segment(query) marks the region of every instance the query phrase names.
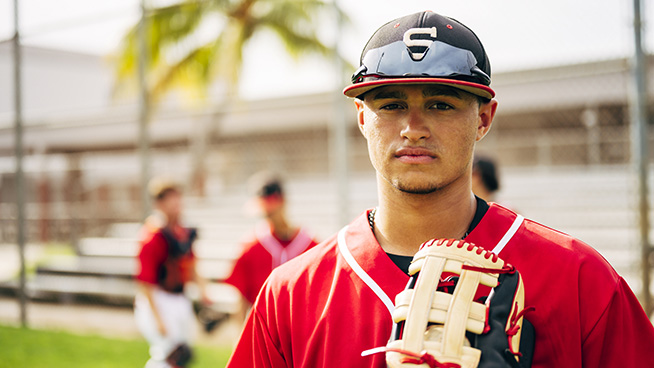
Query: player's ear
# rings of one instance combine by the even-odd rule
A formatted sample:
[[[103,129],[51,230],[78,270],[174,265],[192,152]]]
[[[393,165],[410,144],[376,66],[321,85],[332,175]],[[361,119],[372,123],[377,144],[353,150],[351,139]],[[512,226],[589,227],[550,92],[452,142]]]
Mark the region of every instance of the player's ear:
[[[356,98],[355,97],[354,101],[357,111],[357,124],[360,130],[364,137],[366,137],[365,131],[364,112],[364,101],[360,99]]]
[[[477,132],[476,141],[483,139],[490,129],[497,109],[498,102],[493,99],[488,102],[481,103],[479,107],[479,111],[477,128]]]

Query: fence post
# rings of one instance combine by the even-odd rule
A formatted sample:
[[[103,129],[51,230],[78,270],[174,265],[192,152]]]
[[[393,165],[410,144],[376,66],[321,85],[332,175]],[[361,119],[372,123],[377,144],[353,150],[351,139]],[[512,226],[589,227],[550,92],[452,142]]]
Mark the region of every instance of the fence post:
[[[632,144],[632,161],[634,169],[637,173],[638,191],[639,240],[641,252],[642,302],[648,317],[652,312],[652,303],[650,289],[650,274],[651,266],[650,262],[651,246],[649,240],[648,172],[648,140],[649,132],[647,120],[647,82],[646,74],[647,62],[643,50],[641,10],[641,0],[634,0],[633,4],[634,10],[634,19],[633,23],[635,52],[632,58],[632,85],[630,97]]]
[[[150,198],[147,187],[150,179],[150,137],[149,130],[150,112],[149,87],[147,75],[148,63],[148,16],[146,0],[140,0],[141,14],[141,18],[138,27],[138,78],[140,91],[139,112],[139,135],[138,148],[139,146],[141,189],[142,213],[142,221],[148,216],[151,210]]]
[[[20,314],[21,326],[27,327],[27,305],[25,263],[25,197],[24,184],[23,161],[23,136],[22,103],[21,52],[19,26],[19,15],[18,0],[14,0],[14,26],[13,49],[14,83],[14,100],[15,122],[15,159],[16,167],[15,171],[16,179],[16,196],[17,216],[16,220],[17,230],[17,241],[19,250],[20,266],[20,281],[19,292]]]

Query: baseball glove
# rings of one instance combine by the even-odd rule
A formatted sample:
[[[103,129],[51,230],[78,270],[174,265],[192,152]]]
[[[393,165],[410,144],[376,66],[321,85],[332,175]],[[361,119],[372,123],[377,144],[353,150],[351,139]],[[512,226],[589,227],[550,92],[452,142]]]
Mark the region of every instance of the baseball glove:
[[[193,308],[196,316],[203,328],[206,333],[210,333],[224,322],[228,320],[230,316],[228,313],[218,310],[211,305],[200,301],[195,301],[193,304]]]
[[[192,351],[189,345],[183,343],[176,346],[170,354],[166,357],[166,362],[173,367],[186,367],[189,362],[191,361],[192,357]]]
[[[409,270],[411,278],[405,290],[396,296],[393,318],[394,324],[391,338],[385,350],[388,367],[472,368],[508,367],[517,368],[530,367],[533,353],[534,329],[523,315],[534,308],[524,308],[524,290],[521,278],[516,269],[493,253],[461,240],[441,239],[425,242],[414,257]],[[478,301],[473,300],[481,284],[493,289],[488,297]]]

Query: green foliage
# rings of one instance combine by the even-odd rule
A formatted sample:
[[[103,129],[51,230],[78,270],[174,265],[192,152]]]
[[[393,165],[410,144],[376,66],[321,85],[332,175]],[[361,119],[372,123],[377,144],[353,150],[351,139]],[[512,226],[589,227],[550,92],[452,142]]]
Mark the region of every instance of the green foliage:
[[[306,53],[316,53],[328,56],[333,54],[333,49],[325,45],[317,35],[316,20],[327,15],[333,15],[333,3],[329,0],[183,0],[173,5],[149,10],[147,15],[148,87],[151,98],[155,102],[170,88],[181,88],[200,97],[204,95],[209,84],[217,79],[225,83],[229,93],[233,93],[241,71],[243,51],[249,40],[257,33],[264,30],[271,31],[280,38],[290,55],[297,57]],[[120,87],[130,81],[134,82],[138,65],[138,23],[126,34],[116,61],[116,69]],[[220,30],[212,37],[198,45],[199,35],[206,23],[220,24]]]
[[[0,326],[0,342],[2,346],[0,350],[0,367],[60,368],[78,367],[85,368],[143,367],[148,358],[148,344],[142,340],[131,340],[113,339],[97,336],[77,335],[65,332],[37,330]],[[229,347],[215,347],[199,346],[194,349],[196,358],[190,368],[217,367],[224,367],[231,352]]]

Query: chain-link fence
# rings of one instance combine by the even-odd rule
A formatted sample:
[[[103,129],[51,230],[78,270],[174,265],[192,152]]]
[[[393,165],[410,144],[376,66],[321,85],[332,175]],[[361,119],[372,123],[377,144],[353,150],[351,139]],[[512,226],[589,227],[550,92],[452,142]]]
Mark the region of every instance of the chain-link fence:
[[[113,70],[103,55],[67,51],[28,44],[23,46],[24,59],[26,208],[29,314],[30,325],[80,328],[100,333],[120,327],[137,336],[136,329],[126,318],[130,315],[135,288],[133,279],[141,209],[139,153],[137,149],[138,105],[135,98],[112,99]],[[637,294],[641,293],[639,245],[637,239],[635,177],[632,169],[629,102],[630,61],[621,55],[533,69],[506,70],[492,76],[500,107],[491,132],[478,146],[478,152],[494,158],[500,169],[501,185],[497,200],[529,217],[578,237],[599,250],[626,279]],[[151,172],[177,178],[186,186],[185,221],[199,228],[198,256],[204,263],[200,268],[219,285],[237,253],[241,239],[251,231],[256,219],[247,213],[247,178],[263,169],[281,173],[287,185],[289,218],[313,231],[319,239],[326,239],[340,228],[337,178],[332,174],[331,127],[337,113],[333,90],[321,93],[240,101],[231,105],[210,102],[201,108],[189,108],[172,93],[151,114]],[[13,108],[8,87],[0,89],[0,299],[0,323],[18,323],[15,182],[12,131]],[[376,181],[365,143],[355,124],[354,108],[346,107],[348,121],[349,219],[376,204]],[[0,43],[0,79],[8,86],[12,78],[10,41]],[[80,315],[102,312],[109,324],[90,322],[85,326],[76,323]],[[197,133],[200,126],[206,134],[207,150],[197,155]],[[220,337],[229,345],[238,331],[237,322]],[[200,156],[203,176],[199,190],[193,177]],[[233,296],[221,293],[227,308],[235,308]],[[654,63],[650,62],[650,80],[654,73]],[[66,24],[68,31],[77,29],[74,24]]]

